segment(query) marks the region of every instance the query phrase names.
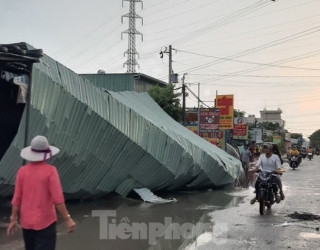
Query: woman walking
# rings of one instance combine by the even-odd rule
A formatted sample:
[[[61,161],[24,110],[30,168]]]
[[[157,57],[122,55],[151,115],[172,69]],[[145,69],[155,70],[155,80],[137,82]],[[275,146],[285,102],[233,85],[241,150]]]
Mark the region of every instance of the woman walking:
[[[71,218],[66,207],[61,184],[56,168],[46,163],[46,160],[51,158],[55,155],[59,153],[59,149],[49,145],[47,138],[40,136],[36,136],[31,142],[31,146],[24,148],[21,152],[21,157],[30,163],[20,168],[17,174],[13,199],[12,200],[12,213],[10,219],[10,223],[7,230],[8,235],[13,234],[17,229],[18,216],[20,216],[20,221],[23,231],[23,236],[26,250],[54,250],[56,243],[56,223],[57,219],[56,210],[58,210],[63,218],[68,229],[68,233],[75,232],[75,223]]]

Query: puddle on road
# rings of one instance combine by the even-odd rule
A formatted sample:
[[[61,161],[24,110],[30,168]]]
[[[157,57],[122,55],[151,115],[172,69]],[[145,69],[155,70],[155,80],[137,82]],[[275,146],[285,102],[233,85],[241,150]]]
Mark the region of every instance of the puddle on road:
[[[295,219],[307,221],[320,220],[320,216],[319,215],[315,215],[310,213],[300,213],[296,212],[287,216],[291,217],[289,218]]]
[[[197,249],[192,247],[201,245],[205,245],[212,241],[213,236],[215,240],[223,240],[223,223],[213,223],[210,214],[213,211],[236,206],[241,202],[242,198],[237,195],[227,195],[225,191],[217,190],[209,192],[185,193],[179,193],[161,194],[160,196],[164,198],[176,197],[177,202],[157,205],[153,204],[145,203],[139,200],[125,199],[114,196],[108,196],[100,200],[71,203],[67,204],[69,210],[77,225],[77,230],[75,234],[70,236],[65,234],[65,226],[61,221],[58,225],[58,238],[57,249],[62,250],[66,250],[75,249],[80,250],[84,249],[107,250],[121,249],[144,250],[155,250]],[[101,234],[106,231],[111,232],[110,225],[116,226],[116,230],[122,230],[118,226],[124,223],[130,228],[129,232],[125,232],[122,236],[130,236],[125,239],[101,239]],[[19,245],[21,246],[21,234],[13,238],[2,237],[7,229],[0,227],[0,248],[1,250],[10,243],[10,249],[18,249]],[[117,215],[109,218],[106,228],[100,222],[98,217],[92,217],[92,210],[115,211]],[[133,224],[139,224],[145,225],[147,238],[142,239],[133,239],[134,234],[142,237],[138,228],[138,235]],[[155,234],[154,244],[150,245],[149,240],[151,233],[152,224],[160,225],[159,229]],[[8,210],[0,219],[0,223],[6,223],[4,216],[11,211]],[[171,225],[165,224],[166,217],[172,221]],[[177,238],[173,237],[174,233],[178,233]],[[177,226],[174,230],[172,227],[173,224]],[[16,240],[20,240],[19,244]]]

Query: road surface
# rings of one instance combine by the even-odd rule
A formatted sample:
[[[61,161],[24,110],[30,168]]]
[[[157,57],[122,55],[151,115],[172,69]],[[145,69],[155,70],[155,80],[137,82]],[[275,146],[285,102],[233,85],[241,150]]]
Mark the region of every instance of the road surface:
[[[258,203],[250,206],[249,202],[253,195],[253,189],[231,190],[161,194],[163,198],[176,198],[177,202],[155,205],[142,202],[136,199],[125,199],[114,196],[110,196],[98,201],[70,203],[68,206],[71,214],[77,223],[77,232],[72,235],[66,235],[63,223],[59,222],[58,229],[58,235],[57,250],[67,250],[71,249],[84,250],[109,250],[125,249],[136,250],[174,250],[249,249],[318,249],[320,245],[319,222],[291,219],[288,215],[298,212],[300,213],[307,212],[314,214],[320,214],[320,157],[315,156],[313,161],[304,160],[301,166],[296,171],[290,170],[287,163],[283,164],[286,172],[282,177],[286,198],[282,203],[276,205],[264,216],[259,216]],[[115,223],[119,225],[124,223],[131,225],[134,229],[134,223],[142,223],[147,226],[148,234],[152,223],[164,224],[165,218],[169,218],[174,223],[181,227],[177,239],[170,239],[171,228],[167,226],[160,228],[155,238],[150,245],[150,233],[145,239],[135,240],[132,232],[121,236],[129,235],[128,240],[110,239],[98,217],[92,216],[92,210],[116,211]],[[5,234],[8,218],[10,214],[9,207],[1,207],[0,208],[0,250],[17,250],[24,249],[20,231],[14,236],[7,237]],[[191,234],[185,226],[186,222],[193,225]]]

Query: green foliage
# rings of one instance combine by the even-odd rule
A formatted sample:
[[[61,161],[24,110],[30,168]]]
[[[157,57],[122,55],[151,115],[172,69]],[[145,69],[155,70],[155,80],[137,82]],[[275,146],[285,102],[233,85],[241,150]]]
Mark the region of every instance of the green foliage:
[[[292,133],[291,136],[292,139],[300,139],[301,135],[302,134],[296,133]]]
[[[280,124],[278,123],[274,123],[276,124],[269,122],[262,122],[264,123],[259,123],[259,127],[264,129],[274,131],[279,130],[280,126]]]
[[[179,122],[181,121],[181,113],[182,111],[179,97],[181,96],[181,93],[175,93],[174,90],[174,86],[172,85],[165,88],[162,88],[157,85],[152,88],[148,91],[149,94],[160,107],[170,116],[175,120]]]
[[[310,141],[312,147],[320,147],[320,129],[316,131],[309,137]]]
[[[246,113],[245,111],[241,111],[237,109],[234,109],[234,117],[244,117]]]
[[[267,137],[262,141],[267,142],[273,142],[273,136],[269,136]]]
[[[254,128],[256,128],[255,124],[253,123],[248,123],[248,129],[251,130]]]

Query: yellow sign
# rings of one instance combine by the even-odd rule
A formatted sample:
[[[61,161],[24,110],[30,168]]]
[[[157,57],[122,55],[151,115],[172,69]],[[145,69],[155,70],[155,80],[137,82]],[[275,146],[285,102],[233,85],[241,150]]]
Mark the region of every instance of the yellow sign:
[[[220,110],[220,130],[231,130],[233,129],[234,121],[234,96],[232,95],[217,95],[216,100],[216,108],[219,108]]]

